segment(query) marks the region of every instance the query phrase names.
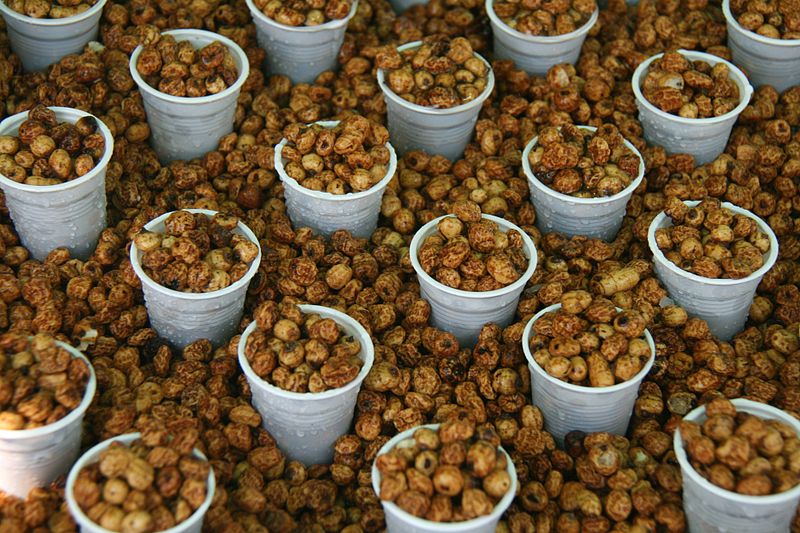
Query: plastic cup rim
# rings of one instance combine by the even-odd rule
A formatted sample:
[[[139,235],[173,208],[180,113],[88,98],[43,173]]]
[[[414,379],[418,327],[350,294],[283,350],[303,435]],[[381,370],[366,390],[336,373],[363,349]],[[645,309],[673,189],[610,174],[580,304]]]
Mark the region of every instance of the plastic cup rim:
[[[529,154],[538,142],[538,136],[534,136],[528,143],[524,149],[522,155],[522,166],[529,183],[531,183],[538,189],[550,196],[562,201],[575,203],[581,205],[594,205],[610,203],[632,195],[642,182],[646,170],[644,160],[641,154],[635,146],[629,141],[623,137],[624,144],[639,158],[639,172],[637,177],[625,188],[621,191],[611,196],[588,198],[579,198],[558,192],[540,181],[531,168],[528,159]],[[584,125],[576,126],[581,129],[585,129],[594,132],[598,128]]]
[[[0,0],[0,10],[4,17],[8,17],[27,24],[35,26],[48,27],[50,28],[71,25],[88,19],[102,10],[107,0],[98,0],[97,3],[82,13],[68,17],[54,19],[52,18],[36,18],[21,14],[15,11],[5,4],[5,0]]]
[[[695,282],[719,286],[734,286],[757,280],[764,276],[777,260],[779,249],[779,243],[773,231],[761,218],[749,211],[728,202],[722,202],[720,206],[730,210],[737,214],[743,215],[754,220],[760,229],[767,235],[770,242],[770,249],[766,254],[764,264],[758,269],[746,277],[738,279],[724,279],[706,278],[682,269],[666,258],[664,254],[658,247],[655,240],[655,232],[662,227],[667,227],[671,222],[664,211],[661,211],[651,223],[648,229],[647,242],[656,262],[660,263],[673,273],[679,275]],[[685,206],[692,207],[698,205],[700,201],[684,201]]]
[[[530,351],[529,342],[532,330],[533,324],[546,313],[561,309],[561,303],[549,306],[537,312],[527,323],[522,338],[523,350],[529,366],[540,376],[544,378],[549,382],[572,392],[601,395],[615,393],[633,386],[638,386],[651,369],[655,361],[656,352],[654,340],[648,329],[644,330],[644,337],[651,351],[651,355],[641,370],[629,380],[611,386],[601,387],[581,386],[559,380],[549,375],[535,360]],[[616,307],[616,311],[623,311],[623,309]]]
[[[325,401],[342,395],[356,387],[359,387],[371,369],[374,363],[374,346],[369,334],[360,323],[348,315],[330,307],[308,304],[297,304],[303,313],[314,313],[324,315],[335,320],[339,325],[354,330],[355,336],[361,337],[360,342],[362,343],[363,364],[359,373],[352,381],[341,387],[317,393],[299,393],[282,389],[264,380],[254,372],[245,354],[245,347],[248,337],[257,327],[256,321],[252,321],[241,335],[237,348],[237,355],[239,364],[248,380],[256,383],[271,394],[286,399],[297,401]],[[368,339],[370,344],[361,342]]]
[[[434,522],[414,516],[400,508],[395,503],[381,500],[381,504],[389,508],[403,519],[411,527],[435,529],[444,532],[455,532],[488,524],[499,519],[514,499],[518,483],[516,469],[510,455],[501,445],[497,447],[507,458],[507,471],[511,478],[511,485],[505,495],[499,500],[490,514],[482,516],[469,520],[458,522]],[[436,423],[419,425],[399,433],[383,445],[376,455],[371,467],[372,488],[379,497],[380,493],[380,482],[381,476],[376,465],[377,457],[386,454],[399,443],[412,437],[414,432],[423,428],[436,430],[441,424]]]
[[[673,436],[673,446],[683,475],[687,475],[697,484],[707,491],[731,501],[745,505],[770,505],[786,503],[794,499],[800,498],[800,484],[784,492],[762,496],[743,495],[723,488],[713,484],[700,475],[691,465],[688,459],[678,426]],[[781,410],[770,405],[740,398],[730,400],[736,407],[738,411],[754,414],[760,417],[765,415],[752,411],[761,410],[766,410],[774,416],[770,419],[775,419],[788,424],[800,435],[800,422]],[[684,416],[682,420],[695,421],[705,413],[705,404],[695,408]]]
[[[134,240],[131,240],[129,258],[135,272],[141,281],[160,293],[174,298],[186,300],[210,300],[233,292],[248,284],[260,266],[262,254],[259,242],[255,235],[243,221],[239,220],[237,227],[247,239],[256,244],[259,250],[258,254],[252,262],[244,276],[229,286],[215,291],[202,293],[191,293],[173,290],[161,285],[147,275],[140,263],[139,252]],[[143,229],[148,230],[165,220],[168,216],[177,211],[170,211],[153,219],[145,225]],[[214,210],[190,208],[180,210],[195,213],[202,213],[210,217],[219,212]]]
[[[68,115],[76,114],[75,120],[69,123],[74,124],[80,118],[87,116],[94,117],[104,138],[105,146],[103,156],[91,170],[84,175],[70,181],[52,185],[31,185],[14,181],[0,173],[0,184],[21,191],[33,193],[57,193],[77,187],[95,178],[100,171],[105,171],[112,156],[114,148],[114,138],[110,131],[103,121],[91,114],[74,108],[55,106],[47,106],[55,112],[58,120],[70,121],[66,119],[59,118],[59,113]],[[24,111],[6,118],[0,124],[0,134],[4,134],[6,130],[20,125],[28,116],[28,111]],[[1,5],[4,0],[0,0]]]
[[[524,33],[512,28],[501,19],[496,13],[493,8],[494,0],[485,0],[485,9],[487,14],[495,28],[499,29],[505,33],[518,39],[526,41],[530,43],[543,45],[552,44],[559,44],[563,42],[575,39],[589,32],[596,22],[599,16],[599,6],[597,6],[585,24],[569,33],[552,36],[535,36]]]
[[[440,220],[456,216],[450,214],[438,217],[422,226],[414,235],[409,247],[410,260],[416,274],[426,282],[440,290],[461,298],[478,299],[487,299],[511,293],[524,287],[534,272],[538,261],[538,252],[532,240],[521,228],[501,218],[492,215],[482,214],[482,218],[496,222],[499,226],[507,231],[514,229],[521,235],[526,249],[529,253],[528,258],[528,267],[518,280],[504,287],[490,291],[467,291],[446,286],[433,278],[421,267],[417,255],[417,251],[424,238],[434,229]]]
[[[394,149],[388,140],[384,146],[389,150],[390,156],[389,167],[385,176],[366,191],[352,192],[340,195],[329,193],[325,191],[317,191],[306,188],[301,185],[293,178],[289,176],[285,172],[282,154],[283,147],[287,145],[288,141],[285,137],[275,146],[274,157],[274,163],[275,169],[278,173],[281,180],[291,188],[297,191],[301,194],[311,197],[315,199],[333,202],[342,202],[356,200],[369,196],[385,188],[394,176],[397,166],[397,157]],[[312,123],[320,125],[326,128],[332,128],[339,124],[339,120],[323,120]]]
[[[80,522],[91,524],[95,529],[104,533],[112,533],[89,518],[83,511],[74,499],[73,488],[79,472],[98,454],[109,447],[112,442],[121,442],[127,445],[141,437],[140,431],[116,436],[105,440],[93,446],[79,457],[70,470],[66,481],[64,494],[69,510],[80,526]],[[213,468],[210,468],[206,488],[206,496],[201,506],[185,520],[169,529],[163,530],[159,533],[180,533],[186,530],[187,522],[202,518],[210,507],[215,493],[216,481]],[[207,456],[195,447],[192,454],[199,459],[207,460]]]
[[[68,344],[61,341],[56,341],[57,345],[67,350],[73,357],[78,358],[85,362],[89,370],[89,376],[81,403],[61,419],[48,425],[32,429],[24,430],[0,430],[0,440],[22,440],[40,437],[59,431],[68,426],[84,415],[94,398],[97,384],[95,371],[89,359],[81,352]]]
[[[243,50],[232,40],[219,34],[205,30],[195,29],[176,29],[161,32],[161,35],[173,35],[178,42],[191,37],[196,37],[209,40],[208,44],[216,40],[222,42],[229,50],[233,54],[237,56],[241,64],[238,77],[235,83],[219,93],[200,97],[182,97],[170,95],[162,92],[148,84],[140,75],[135,65],[144,46],[139,44],[131,55],[129,62],[129,70],[140,91],[165,102],[187,105],[199,105],[211,103],[225,98],[239,91],[249,76],[249,61]]]
[[[395,93],[386,83],[384,69],[378,69],[376,75],[378,84],[386,98],[403,107],[418,113],[441,116],[457,114],[471,109],[475,107],[480,107],[493,91],[495,83],[494,73],[490,63],[477,52],[473,52],[474,56],[484,62],[488,68],[486,87],[476,98],[468,102],[453,107],[440,109],[431,107],[423,106],[407,101]],[[415,41],[398,46],[397,49],[400,52],[410,49],[416,48],[422,45],[424,41]]]
[[[253,17],[266,24],[278,30],[295,33],[317,33],[330,30],[337,30],[348,24],[350,20],[356,13],[358,4],[358,0],[354,0],[346,17],[329,21],[319,25],[313,26],[290,26],[279,23],[266,15],[254,4],[253,0],[246,0],[246,3]]]
[[[742,82],[744,94],[740,94],[739,104],[729,112],[719,116],[704,118],[689,118],[677,116],[663,111],[648,101],[644,96],[641,90],[640,81],[652,62],[663,56],[663,52],[650,57],[638,65],[633,74],[631,84],[637,103],[643,106],[663,120],[667,120],[674,123],[693,126],[711,125],[731,119],[739,115],[748,104],[753,93],[753,88],[747,76],[734,64],[718,56],[698,51],[679,49],[677,52],[691,60],[702,60],[713,65],[721,62],[727,65],[731,74]]]
[[[734,16],[730,9],[730,0],[723,0],[722,5],[722,10],[727,23],[741,33],[745,35],[750,39],[758,43],[779,47],[796,47],[800,46],[800,39],[777,39],[760,35],[741,26]]]

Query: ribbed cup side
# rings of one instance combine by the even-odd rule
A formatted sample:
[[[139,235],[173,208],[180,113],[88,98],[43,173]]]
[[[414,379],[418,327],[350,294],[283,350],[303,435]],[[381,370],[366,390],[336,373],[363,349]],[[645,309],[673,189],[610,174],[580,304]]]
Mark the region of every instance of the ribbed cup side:
[[[780,93],[795,85],[800,84],[800,45],[792,47],[770,45],[756,41],[750,37],[744,32],[728,23],[728,45],[731,50],[734,63],[747,72],[749,78],[754,86],[771,85]]]
[[[523,40],[498,29],[492,24],[493,29],[495,58],[500,59],[508,59],[514,61],[516,67],[532,75],[544,76],[552,66],[561,63],[576,64],[581,48],[586,36],[585,32],[574,40],[553,44],[538,44]]]
[[[610,241],[614,239],[622,223],[625,214],[628,195],[613,202],[601,203],[589,205],[566,201],[541,192],[534,185],[530,185],[531,199],[536,212],[536,225],[543,232],[559,232],[569,236],[580,235]]]

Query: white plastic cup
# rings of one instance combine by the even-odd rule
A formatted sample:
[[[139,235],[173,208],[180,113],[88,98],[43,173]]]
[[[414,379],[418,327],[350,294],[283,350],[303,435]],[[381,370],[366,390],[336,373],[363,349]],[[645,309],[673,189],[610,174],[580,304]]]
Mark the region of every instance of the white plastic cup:
[[[642,182],[645,170],[644,160],[638,150],[626,139],[625,144],[639,159],[639,172],[630,185],[618,193],[609,197],[589,198],[577,198],[554,190],[536,178],[527,157],[538,142],[538,137],[534,137],[526,146],[522,155],[522,165],[529,185],[531,201],[535,209],[537,226],[543,233],[558,232],[569,236],[580,235],[610,241],[614,239],[621,226],[629,199]],[[581,130],[597,131],[594,127],[580,125]]]
[[[96,387],[96,378],[94,370],[88,359],[76,349],[57,340],[59,346],[69,351],[71,355],[84,361],[89,368],[89,377],[81,404],[63,418],[51,424],[38,428],[27,430],[0,430],[0,490],[20,498],[26,498],[31,489],[45,486],[61,475],[67,473],[78,455],[80,448],[83,417],[94,398]]]
[[[65,499],[70,512],[82,533],[112,533],[111,531],[100,526],[94,522],[85,514],[76,501],[73,488],[80,472],[83,468],[98,461],[101,453],[107,449],[113,441],[119,442],[127,445],[140,438],[141,434],[137,432],[114,437],[101,442],[84,453],[71,469],[67,478],[65,490]],[[159,533],[201,533],[204,517],[212,502],[215,490],[215,474],[211,467],[207,480],[206,496],[201,506],[188,518],[174,527],[162,531]],[[197,458],[205,460],[206,456],[195,448],[192,454]]]
[[[671,299],[690,314],[706,321],[713,335],[726,342],[743,329],[756,290],[762,278],[772,267],[778,258],[779,244],[773,231],[763,220],[748,211],[724,201],[722,207],[755,220],[759,229],[769,237],[770,249],[765,255],[763,266],[745,278],[737,279],[719,279],[705,278],[684,270],[668,260],[656,244],[655,233],[657,229],[668,227],[673,224],[670,219],[663,211],[652,221],[648,231],[648,244],[653,256],[656,275],[665,286]],[[700,202],[688,200],[685,204],[691,208]]]
[[[316,464],[328,464],[333,460],[335,440],[347,433],[353,419],[356,401],[362,383],[372,367],[374,360],[374,349],[370,335],[358,322],[346,314],[327,307],[300,303],[299,308],[305,313],[317,314],[323,318],[332,318],[345,333],[357,339],[361,345],[359,356],[364,364],[354,380],[342,387],[317,393],[299,393],[284,390],[261,379],[252,369],[245,354],[246,341],[258,325],[253,321],[242,334],[238,347],[238,358],[251,390],[253,407],[261,414],[263,427],[274,437],[279,447],[290,460],[297,460],[308,466]]]
[[[716,533],[722,531],[729,533],[750,533],[754,532],[775,533],[789,531],[800,499],[800,485],[782,493],[764,496],[749,496],[726,490],[713,484],[701,476],[691,465],[683,445],[679,429],[674,432],[673,445],[682,474],[683,504],[688,524],[688,530],[694,533]],[[732,399],[732,403],[736,406],[737,411],[751,414],[766,419],[775,419],[787,424],[800,434],[800,423],[786,412],[768,405],[744,399]],[[700,406],[687,414],[683,419],[701,424],[707,419],[705,413],[705,406]]]
[[[380,68],[377,73],[378,83],[383,93],[387,109],[387,122],[392,144],[400,156],[411,150],[422,150],[431,154],[440,154],[453,161],[462,157],[465,149],[473,134],[473,130],[483,103],[493,91],[495,80],[491,65],[476,52],[475,56],[488,65],[487,85],[479,96],[468,102],[451,108],[441,109],[422,106],[409,102],[398,95],[386,84],[384,71]],[[399,52],[419,47],[423,42],[417,41],[397,47]]]
[[[285,138],[275,147],[274,166],[284,186],[284,195],[289,217],[296,227],[308,226],[316,232],[327,237],[339,229],[346,229],[353,235],[360,238],[369,238],[376,228],[383,194],[396,171],[397,161],[396,154],[390,142],[385,144],[390,154],[389,166],[385,177],[366,191],[337,195],[321,191],[309,190],[285,173],[282,151],[287,142]],[[320,121],[316,123],[326,128],[334,128],[340,121]]]
[[[177,347],[182,348],[199,339],[209,339],[214,346],[219,346],[227,342],[236,332],[242,316],[245,298],[249,283],[258,270],[261,260],[261,250],[256,235],[240,220],[234,233],[244,236],[259,247],[259,254],[252,262],[247,272],[243,277],[224,289],[205,293],[193,293],[171,290],[157,283],[145,273],[141,265],[141,253],[132,241],[129,256],[133,269],[141,281],[148,315],[152,326],[158,334]],[[153,232],[164,232],[164,221],[173,212],[168,212],[154,219],[145,225],[144,229]],[[204,209],[185,209],[185,211],[206,214],[209,218],[218,212]]]
[[[95,249],[100,234],[106,226],[106,201],[105,178],[107,167],[114,149],[114,138],[105,124],[97,118],[98,129],[104,137],[105,149],[103,155],[92,170],[77,179],[55,185],[41,186],[18,183],[0,174],[0,187],[5,194],[7,206],[22,243],[36,260],[43,261],[52,250],[58,247],[66,247],[74,258],[87,259]],[[0,123],[0,135],[16,135],[21,124],[28,119],[28,111],[7,118]],[[76,109],[61,107],[49,107],[54,111],[59,122],[75,123],[79,118],[93,115]]]
[[[652,354],[639,373],[630,380],[607,387],[587,387],[565,382],[551,376],[534,360],[529,344],[535,322],[545,314],[560,309],[562,304],[555,304],[541,310],[533,316],[526,326],[523,335],[522,343],[531,376],[532,401],[534,406],[539,407],[544,415],[545,427],[559,444],[563,443],[564,438],[569,431],[578,430],[588,433],[597,432],[607,432],[618,435],[625,435],[638,393],[639,386],[655,362],[655,347],[653,339],[649,331],[645,330],[644,336]]]
[[[745,29],[738,22],[730,9],[730,0],[723,0],[722,7],[727,24],[728,44],[732,54],[733,62],[745,70],[752,83],[757,87],[763,85],[771,85],[780,93],[795,85],[800,84],[800,39],[776,39],[763,36]]]
[[[515,30],[502,21],[493,8],[494,0],[486,0],[485,8],[490,20],[493,36],[495,58],[512,60],[518,68],[532,75],[545,76],[548,70],[554,65],[563,63],[576,64],[582,45],[588,33],[597,21],[599,14],[599,8],[595,9],[588,21],[581,27],[569,33],[555,36],[533,36]]]
[[[192,160],[216,149],[220,138],[232,132],[237,103],[242,86],[249,75],[249,61],[243,50],[230,39],[212,32],[196,29],[182,29],[162,32],[162,35],[172,35],[178,42],[188,41],[197,49],[218,40],[227,47],[233,57],[239,76],[235,83],[219,93],[200,97],[179,97],[166,94],[149,85],[138,72],[136,64],[143,47],[139,45],[130,57],[129,70],[141,94],[151,134],[150,143],[160,160],[165,163],[174,160]]]
[[[387,501],[381,501],[385,515],[386,526],[389,533],[494,533],[501,517],[514,499],[517,489],[517,476],[513,461],[503,447],[498,448],[507,458],[507,471],[511,479],[511,485],[508,491],[500,500],[490,514],[470,520],[459,522],[436,522],[417,517],[403,510],[394,503]],[[441,424],[428,424],[414,427],[398,434],[381,447],[376,457],[386,454],[404,440],[411,439],[417,430],[423,428],[437,430]],[[373,460],[371,475],[372,484],[375,494],[380,495],[381,474]]]
[[[662,111],[645,98],[641,90],[641,85],[652,62],[664,54],[657,54],[642,62],[635,70],[631,81],[645,138],[649,144],[661,146],[670,154],[685,153],[693,156],[698,166],[712,161],[724,151],[732,128],[739,115],[749,103],[753,89],[744,73],[733,64],[715,55],[695,51],[677,50],[691,61],[702,60],[713,66],[721,62],[728,66],[731,78],[739,88],[740,104],[729,112],[721,116],[695,119],[682,117]]]
[[[357,11],[358,1],[354,0],[346,18],[333,20],[317,26],[290,26],[279,23],[265,15],[251,0],[246,1],[256,28],[258,46],[266,51],[266,63],[267,75],[285,75],[295,83],[313,83],[320,74],[326,71],[336,71],[338,64],[338,54],[344,39],[348,23]]]
[[[106,0],[98,0],[96,4],[84,12],[71,17],[56,19],[44,18],[38,19],[21,14],[11,9],[4,1],[0,1],[0,13],[6,21],[6,27],[12,51],[18,55],[25,71],[40,71],[57,62],[67,55],[81,53],[85,45],[91,41],[96,40],[99,32],[99,23]]]
[[[412,265],[417,275],[421,291],[421,296],[431,304],[431,325],[442,330],[452,333],[458,340],[461,346],[473,346],[482,327],[489,322],[504,327],[512,322],[520,296],[536,267],[538,254],[533,242],[527,234],[518,227],[502,218],[484,214],[483,218],[497,223],[501,231],[506,232],[513,229],[521,234],[524,245],[524,252],[528,259],[528,267],[519,279],[506,287],[484,292],[466,291],[449,287],[437,281],[424,271],[418,260],[418,250],[428,236],[436,233],[439,221],[451,215],[446,215],[432,220],[417,231],[411,242],[409,252]]]

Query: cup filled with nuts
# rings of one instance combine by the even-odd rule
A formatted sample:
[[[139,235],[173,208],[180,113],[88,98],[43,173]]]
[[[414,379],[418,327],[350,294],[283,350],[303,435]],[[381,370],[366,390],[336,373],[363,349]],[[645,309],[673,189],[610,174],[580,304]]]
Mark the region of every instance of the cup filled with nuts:
[[[37,105],[33,109],[8,117],[0,123],[0,185],[5,195],[5,202],[22,243],[37,260],[43,261],[52,250],[58,247],[66,247],[74,258],[86,259],[94,250],[101,232],[106,226],[106,199],[105,174],[113,152],[114,139],[106,125],[92,115],[77,109]]]
[[[0,348],[2,352],[2,365],[0,372],[0,491],[25,499],[32,488],[45,486],[68,471],[77,457],[80,449],[83,416],[94,398],[96,386],[95,373],[87,358],[78,350],[43,333],[32,336],[16,332],[0,334]]]
[[[493,91],[495,79],[490,64],[474,51],[468,39],[461,37],[450,39],[436,34],[423,40],[405,44],[399,47],[388,46],[379,51],[375,59],[378,83],[383,93],[387,109],[387,121],[392,143],[399,154],[418,149],[433,154],[442,154],[453,162],[461,157],[471,138],[481,107]]]
[[[356,12],[359,0],[245,0],[255,25],[258,45],[266,51],[266,75],[285,75],[295,83],[312,83],[323,72],[336,70],[338,66],[338,55],[349,22]]]
[[[339,121],[321,121],[310,125],[292,124],[283,132],[285,136],[275,148],[274,165],[284,185],[285,202],[289,217],[296,227],[306,226],[327,237],[339,229],[346,229],[355,237],[368,238],[376,228],[384,191],[395,174],[397,163],[395,151],[389,141],[389,133],[385,127],[359,115],[351,115]]]
[[[558,442],[562,442],[566,434],[574,430],[589,432],[603,431],[622,435],[626,433],[640,385],[655,361],[655,346],[651,335],[646,328],[647,318],[635,310],[622,311],[611,301],[584,290],[572,290],[561,295],[561,302],[543,309],[531,318],[524,330],[522,342],[531,375],[532,401],[544,414],[546,429]]]
[[[371,370],[374,359],[374,349],[370,335],[356,320],[338,310],[316,305],[283,303],[279,305],[270,300],[259,305],[253,312],[254,320],[243,333],[238,345],[238,360],[250,387],[253,405],[261,415],[264,428],[274,437],[279,447],[290,459],[300,461],[306,465],[329,464],[333,457],[335,440],[347,433],[353,419],[357,397],[363,381]]]
[[[569,236],[579,235],[611,241],[615,238],[624,218],[628,201],[643,180],[645,169],[644,159],[635,147],[627,141],[613,124],[605,124],[599,128],[569,125],[542,128],[523,150],[522,165],[529,184],[531,201],[535,208],[537,225],[542,232],[559,232]]]
[[[261,250],[257,239],[253,233],[238,217],[203,209],[187,209],[163,214],[145,225],[132,241],[129,255],[132,266],[141,282],[150,323],[159,334],[180,349],[199,339],[209,339],[216,347],[226,342],[235,334],[242,316],[247,289],[261,262]]]
[[[674,450],[682,473],[683,499],[689,531],[701,533],[723,531],[734,533],[789,531],[800,499],[800,422],[788,413],[769,405],[741,398],[731,400],[721,397],[691,411],[683,419],[673,437]]]
[[[201,533],[204,517],[211,504],[215,490],[215,474],[205,455],[195,448],[196,438],[171,438],[167,432],[143,437],[142,433],[130,433],[103,441],[86,452],[71,469],[66,483],[65,497],[70,513],[83,533],[106,533],[114,531],[128,533]]]
[[[249,74],[249,61],[243,50],[234,41],[215,33],[197,29],[182,29],[162,32],[155,42],[138,46],[131,56],[129,64],[130,72],[140,91],[150,129],[150,143],[161,161],[186,160],[200,157],[216,148],[220,138],[232,132],[238,96]]]
[[[431,326],[453,333],[462,346],[473,346],[481,329],[486,323],[495,323],[502,327],[508,325],[513,319],[520,296],[536,267],[537,251],[530,237],[515,225],[501,218],[481,213],[478,205],[467,201],[455,203],[454,214],[436,218],[419,229],[412,239],[409,251],[411,262],[420,283],[421,296],[431,304]]]
[[[734,63],[746,71],[751,82],[757,87],[763,85],[771,85],[780,93],[800,83],[800,9],[797,4],[790,1],[776,1],[768,2],[741,0],[723,0],[722,7],[727,26],[728,42]]]
[[[494,533],[501,516],[513,501],[517,486],[517,478],[514,463],[500,444],[500,439],[494,430],[478,427],[473,420],[456,418],[439,424],[421,425],[402,432],[391,439],[380,449],[372,466],[372,485],[383,506],[388,533],[435,533],[439,532],[480,533]]]
[[[100,20],[106,0],[55,1],[51,0],[0,0],[0,13],[5,21],[8,37],[12,51],[18,55],[25,71],[41,71],[58,62],[67,55],[81,53],[86,44],[97,39]]]
[[[648,244],[653,256],[655,272],[668,291],[670,297],[690,314],[706,321],[712,333],[721,340],[729,340],[744,327],[757,286],[778,259],[779,245],[773,230],[756,215],[735,205],[712,198],[701,201],[681,201],[674,198],[669,200],[665,210],[652,221],[648,231]]]
[[[599,9],[596,0],[569,0],[561,2],[531,0],[521,1],[508,1],[486,0],[485,6],[491,25],[494,42],[495,58],[512,60],[518,68],[532,75],[544,76],[552,66],[562,63],[575,64],[587,35],[598,19]]]
[[[693,156],[698,166],[714,160],[725,148],[732,128],[739,115],[749,103],[753,89],[744,73],[733,64],[715,55],[687,50],[678,50],[655,55],[642,62],[635,70],[631,81],[645,138],[648,143],[661,146],[669,153],[686,153]]]

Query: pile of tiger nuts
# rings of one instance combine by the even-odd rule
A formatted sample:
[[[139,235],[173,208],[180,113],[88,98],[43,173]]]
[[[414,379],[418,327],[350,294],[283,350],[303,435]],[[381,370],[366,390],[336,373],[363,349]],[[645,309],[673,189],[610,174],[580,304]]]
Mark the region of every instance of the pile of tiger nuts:
[[[561,297],[559,309],[546,313],[534,322],[529,347],[535,362],[552,377],[577,385],[595,387],[606,387],[633,379],[644,367],[653,354],[644,336],[647,321],[640,312],[633,310],[618,310],[611,300],[593,295],[584,289],[565,292]]]
[[[0,335],[0,346],[2,362],[0,369],[0,430],[27,430],[51,424],[63,418],[80,405],[83,399],[90,376],[90,372],[85,362],[57,344],[52,336],[44,333],[37,334],[31,337],[19,332],[8,332]]]
[[[245,346],[245,355],[253,371],[263,380],[284,390],[301,393],[317,393],[345,386],[356,378],[360,372],[363,362],[359,355],[362,347],[359,340],[343,332],[342,327],[333,318],[323,318],[316,314],[305,313],[296,305],[287,303],[279,305],[271,300],[258,305],[253,314],[257,327],[247,338]]]
[[[437,223],[436,232],[426,237],[419,246],[417,258],[422,269],[439,283],[455,289],[480,292],[500,289],[517,281],[527,269],[529,260],[524,251],[524,243],[518,231],[514,229],[503,231],[497,223],[481,216],[480,208],[473,202],[465,201],[455,207],[455,216],[445,217]]]
[[[478,430],[473,419],[454,419],[442,423],[437,429],[418,428],[409,439],[400,442],[386,453],[377,457],[376,465],[380,474],[380,500],[394,503],[402,510],[414,516],[437,522],[459,522],[473,519],[492,513],[496,504],[512,488],[507,455],[498,448],[500,440],[495,432]]]
[[[60,184],[83,176],[92,170],[105,153],[105,139],[98,127],[97,119],[92,116],[81,117],[73,124],[66,122],[59,122],[54,111],[42,105],[38,105],[29,111],[27,120],[21,123],[16,135],[0,135],[0,174],[18,183],[43,186]]]
[[[54,1],[48,0],[3,0],[10,9],[25,16],[37,19],[60,19],[75,16],[85,12],[97,3],[97,0],[58,0]]]
[[[197,50],[189,40],[177,41],[173,35],[160,35],[153,43],[144,45],[136,61],[136,69],[146,83],[161,92],[171,96],[182,97],[201,97],[220,93],[235,83],[240,76],[232,53],[221,41],[214,41]]]
[[[655,243],[668,260],[684,270],[705,278],[724,279],[740,279],[750,275],[764,265],[764,258],[770,249],[770,238],[759,227],[752,217],[734,212],[724,207],[715,199],[705,200],[693,208],[680,201],[675,199],[667,203],[665,210],[673,225],[657,229],[655,233]]]
[[[727,399],[714,399],[705,406],[706,420],[701,424],[685,420],[680,421],[680,433],[686,453],[694,469],[708,481],[726,490],[750,496],[763,496],[788,491],[800,483],[800,440],[796,431],[789,425],[778,420],[764,419],[745,412],[737,412],[736,406]]]
[[[471,42],[462,36],[450,39],[438,35],[424,39],[420,46],[399,52],[395,46],[387,46],[376,53],[375,66],[383,71],[388,88],[402,98],[414,104],[437,109],[452,108],[469,102],[480,96],[488,84],[489,66],[475,54]]]
[[[536,143],[528,154],[528,161],[535,178],[557,192],[581,198],[594,198],[612,196],[622,191],[638,177],[641,158],[625,145],[625,140],[617,128],[611,124],[604,124],[594,132],[572,125],[565,125],[560,128],[548,127],[540,130]]]
[[[258,245],[244,236],[233,232],[239,224],[239,217],[217,213],[210,217],[205,214],[180,210],[172,213],[164,220],[164,232],[141,231],[135,235],[134,241],[141,254],[140,260],[144,271],[153,281],[171,290],[198,293],[218,291],[229,286],[245,276],[259,252]]]
[[[317,26],[332,21],[346,18],[351,8],[352,4],[350,0],[291,0],[287,1],[277,0],[254,0],[254,5],[268,17],[283,25],[296,27],[301,26]]]
[[[731,11],[740,25],[746,29],[768,38],[789,40],[800,39],[800,4],[795,0],[734,0],[729,3]]]
[[[712,65],[702,60],[691,60],[678,52],[666,52],[662,57],[652,62],[641,82],[642,94],[649,102],[665,112],[682,117],[699,119],[725,115],[738,106],[741,98],[738,85],[731,77],[728,66],[722,62]]]
[[[492,7],[499,18],[510,27],[521,33],[536,36],[555,36],[570,33],[584,26],[589,20],[597,7],[595,0],[570,0],[566,1],[540,0],[513,0],[505,2],[493,2]]]
[[[137,439],[129,444],[113,441],[101,452],[97,461],[86,466],[79,472],[72,488],[75,501],[87,517],[94,523],[107,530],[128,533],[144,533],[162,531],[176,526],[188,519],[202,506],[207,496],[209,473],[211,469],[209,462],[194,455],[194,443],[192,439],[154,440]]]
[[[358,115],[351,115],[341,120],[336,126],[328,127],[317,124],[305,126],[295,123],[286,128],[283,133],[287,141],[280,152],[284,160],[284,172],[305,188],[337,195],[366,191],[386,177],[392,156],[386,146],[389,141],[389,133],[385,126]]]

